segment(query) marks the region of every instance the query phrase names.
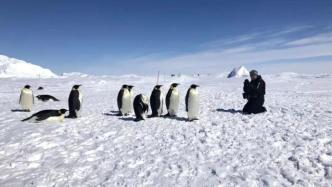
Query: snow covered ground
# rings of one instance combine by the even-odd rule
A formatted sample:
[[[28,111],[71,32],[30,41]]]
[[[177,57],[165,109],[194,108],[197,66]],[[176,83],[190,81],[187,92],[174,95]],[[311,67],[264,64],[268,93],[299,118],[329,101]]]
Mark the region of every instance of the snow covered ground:
[[[269,112],[256,115],[243,115],[239,113],[245,103],[242,97],[242,87],[243,79],[229,79],[212,76],[191,77],[161,78],[161,83],[165,85],[164,94],[172,82],[179,82],[182,95],[179,117],[175,119],[161,118],[154,118],[138,123],[132,121],[132,117],[116,117],[111,111],[116,111],[116,96],[121,85],[125,83],[135,85],[135,94],[143,93],[150,95],[156,79],[152,77],[130,76],[115,77],[109,76],[82,76],[52,79],[0,79],[0,183],[2,187],[7,186],[219,186],[289,186],[293,184],[300,186],[332,186],[332,75],[301,75],[289,73],[277,75],[262,75],[267,84],[266,106]],[[26,84],[33,85],[36,94],[47,93],[59,98],[60,102],[36,102],[33,113],[42,109],[67,107],[67,98],[73,84],[82,83],[84,94],[84,105],[83,116],[77,120],[69,119],[60,124],[48,123],[32,124],[19,121],[32,113],[11,112],[11,109],[18,109],[19,90]],[[201,109],[199,121],[189,122],[185,121],[184,100],[185,93],[191,82],[200,85]],[[36,91],[37,86],[43,86],[46,90]]]

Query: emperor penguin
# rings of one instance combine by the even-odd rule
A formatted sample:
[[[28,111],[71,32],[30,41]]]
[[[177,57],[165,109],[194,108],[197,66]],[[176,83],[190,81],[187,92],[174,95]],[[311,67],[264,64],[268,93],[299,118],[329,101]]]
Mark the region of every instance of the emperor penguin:
[[[80,117],[80,113],[82,108],[83,100],[83,96],[80,87],[82,86],[80,85],[74,85],[70,93],[68,101],[69,111],[69,115],[65,117],[68,118],[76,118]]]
[[[34,103],[34,99],[33,92],[30,85],[25,85],[25,86],[21,91],[19,102],[19,103],[24,111],[31,111],[32,107]]]
[[[135,121],[139,121],[144,120],[146,119],[149,108],[148,99],[148,97],[144,95],[140,94],[135,97],[133,105],[134,105],[134,110],[136,118]]]
[[[129,86],[127,85],[123,85],[118,94],[117,101],[119,111],[119,115],[121,116],[124,115],[128,115],[132,110],[132,106],[131,101],[132,103],[131,95],[129,90]]]
[[[188,115],[188,119],[189,121],[198,120],[199,106],[199,97],[197,87],[199,87],[198,85],[192,84],[188,90],[186,96],[185,100],[186,104],[186,110]]]
[[[40,100],[44,102],[49,101],[47,100],[60,101],[58,99],[53,96],[49,95],[37,95],[36,98],[37,96],[38,100]]]
[[[59,122],[63,122],[65,115],[65,113],[68,111],[65,109],[61,109],[59,110],[43,110],[38,112],[27,118],[22,120],[22,121],[35,122],[35,123],[45,121]]]
[[[169,112],[165,115],[168,116],[173,117],[177,116],[179,105],[179,101],[180,97],[179,92],[177,86],[180,84],[176,83],[173,83],[170,87],[170,88],[166,96],[166,107],[168,111]]]
[[[156,85],[153,90],[150,97],[150,102],[152,114],[151,117],[157,117],[161,116],[163,112],[164,102],[164,96],[160,88],[163,86],[161,85]]]

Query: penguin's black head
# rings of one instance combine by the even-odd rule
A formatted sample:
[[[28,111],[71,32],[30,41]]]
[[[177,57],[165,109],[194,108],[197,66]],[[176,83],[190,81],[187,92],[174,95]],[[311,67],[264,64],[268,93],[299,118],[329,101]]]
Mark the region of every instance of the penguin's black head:
[[[77,89],[76,90],[80,88],[81,85],[75,85],[74,84],[73,89]]]
[[[59,112],[60,114],[64,114],[69,110],[65,109],[60,109]]]
[[[124,85],[126,84],[122,85],[122,88],[126,89],[124,88],[129,88],[128,85]]]
[[[193,84],[192,84],[190,88],[197,89],[195,88],[199,87],[199,85]]]
[[[159,89],[158,90],[164,85],[157,85],[156,84],[155,89]]]
[[[173,88],[177,87],[179,84],[180,83],[172,83],[171,86]]]
[[[29,89],[32,87],[29,85],[25,85],[25,87],[23,88]]]
[[[129,90],[130,90],[135,86],[131,85],[129,85],[127,86]]]

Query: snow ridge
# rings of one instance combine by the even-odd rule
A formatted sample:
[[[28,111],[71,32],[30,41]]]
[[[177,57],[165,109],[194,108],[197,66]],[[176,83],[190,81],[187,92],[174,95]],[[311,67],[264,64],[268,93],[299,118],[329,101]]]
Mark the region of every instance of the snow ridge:
[[[241,67],[235,68],[228,74],[227,78],[231,78],[235,77],[236,78],[249,76],[249,71],[243,66],[239,66]]]
[[[4,55],[0,55],[0,78],[7,78],[11,77],[20,78],[51,78],[56,77],[58,76],[51,71],[51,70],[43,68],[39,66],[26,62],[25,61],[9,57]]]

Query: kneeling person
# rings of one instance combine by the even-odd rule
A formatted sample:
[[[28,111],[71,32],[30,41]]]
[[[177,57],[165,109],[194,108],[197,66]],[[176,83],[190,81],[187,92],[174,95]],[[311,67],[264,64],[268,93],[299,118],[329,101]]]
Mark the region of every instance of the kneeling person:
[[[248,79],[245,80],[244,85],[244,89],[243,98],[249,100],[246,104],[243,109],[243,113],[246,114],[255,114],[259,113],[266,112],[266,108],[263,106],[264,102],[265,90],[265,82],[256,70],[252,70],[251,72],[250,70],[250,76],[251,80],[250,83]]]

